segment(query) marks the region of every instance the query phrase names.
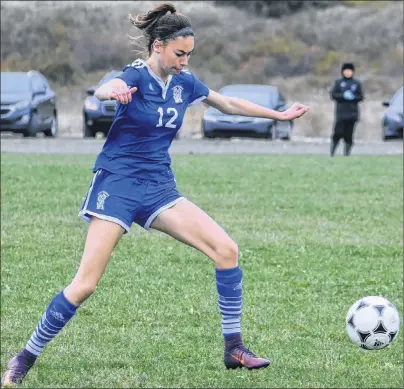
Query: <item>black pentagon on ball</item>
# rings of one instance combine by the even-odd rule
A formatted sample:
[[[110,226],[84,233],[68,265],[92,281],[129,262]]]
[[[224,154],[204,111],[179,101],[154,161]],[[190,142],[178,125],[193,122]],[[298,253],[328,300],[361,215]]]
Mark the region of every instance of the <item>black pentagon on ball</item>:
[[[373,308],[375,308],[379,313],[379,315],[383,315],[382,314],[385,309],[385,306],[383,305],[374,305]]]
[[[358,334],[361,340],[361,344],[362,342],[363,344],[370,335],[370,332],[366,332],[365,334],[365,332],[357,331]]]
[[[374,331],[372,332],[377,333],[382,333],[384,334],[388,332],[388,330],[384,327],[383,322],[380,321],[378,325]]]
[[[393,341],[397,334],[397,332],[392,332],[388,334],[388,335],[390,339],[390,343]]]
[[[354,321],[353,323],[353,318],[354,316],[353,315],[348,319],[347,324],[349,324],[354,328],[355,328]]]
[[[362,300],[361,300],[357,308],[355,309],[357,310],[361,309],[368,306],[370,305],[366,303]]]

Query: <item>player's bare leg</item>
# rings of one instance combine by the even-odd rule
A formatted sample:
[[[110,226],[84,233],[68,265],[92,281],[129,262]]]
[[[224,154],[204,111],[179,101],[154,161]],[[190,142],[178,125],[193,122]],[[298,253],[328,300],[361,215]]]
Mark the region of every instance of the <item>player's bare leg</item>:
[[[96,217],[93,217],[90,224],[80,266],[75,276],[70,285],[65,288],[64,292],[67,299],[75,305],[79,305],[87,299],[95,290],[106,268],[113,250],[118,243],[125,231],[120,225],[109,221],[102,220]]]
[[[228,368],[246,367],[250,369],[255,369],[267,367],[271,361],[256,356],[244,346],[242,341],[240,321],[241,313],[242,272],[238,265],[238,246],[219,225],[202,210],[190,201],[184,200],[164,211],[154,220],[151,227],[167,234],[180,241],[197,249],[209,257],[216,264],[216,278],[219,297],[218,303],[222,318],[222,329],[225,340],[224,365]]]
[[[46,344],[57,335],[74,314],[79,305],[83,302],[94,292],[101,277],[105,270],[113,250],[124,232],[123,228],[114,223],[93,217],[89,227],[81,263],[76,275],[70,285],[62,292],[55,296],[24,349],[15,357],[10,360],[6,370],[2,377],[1,382],[1,387],[11,387],[21,383],[24,378],[39,356]],[[53,320],[51,316],[47,316],[48,310],[53,316]]]

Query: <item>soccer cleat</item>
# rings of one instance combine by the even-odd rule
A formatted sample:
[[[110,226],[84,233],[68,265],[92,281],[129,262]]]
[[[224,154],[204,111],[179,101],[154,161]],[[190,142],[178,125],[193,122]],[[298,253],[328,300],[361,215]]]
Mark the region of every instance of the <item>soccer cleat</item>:
[[[250,370],[255,369],[266,368],[271,362],[271,361],[257,356],[249,350],[241,343],[238,343],[234,345],[226,345],[224,355],[224,364],[227,369],[233,369],[245,367]]]
[[[32,361],[28,361],[19,354],[15,357],[10,360],[7,366],[7,369],[3,375],[1,381],[1,387],[12,387],[21,383],[31,367],[34,365],[35,359]]]

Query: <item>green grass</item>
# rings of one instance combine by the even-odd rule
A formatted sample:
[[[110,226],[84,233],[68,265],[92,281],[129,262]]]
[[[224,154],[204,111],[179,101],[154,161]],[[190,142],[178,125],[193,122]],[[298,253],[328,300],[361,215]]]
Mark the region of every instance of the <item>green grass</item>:
[[[197,251],[159,232],[148,233],[135,225],[119,244],[96,292],[83,305],[61,334],[49,344],[22,386],[40,388],[214,387],[229,388],[403,388],[403,330],[389,348],[372,352],[360,351],[350,341],[345,331],[345,316],[351,304],[365,295],[384,295],[397,306],[402,317],[403,294],[402,283],[403,157],[340,157],[330,160],[322,156],[173,156],[173,164],[180,191],[212,216],[238,244],[241,252],[240,263],[244,272],[244,311],[242,323],[245,342],[258,354],[273,358],[273,365],[262,371],[226,371],[222,363],[223,345],[218,311],[213,263]],[[92,178],[93,156],[68,156],[1,154],[1,247],[2,251],[1,304],[1,368],[5,367],[7,360],[23,347],[51,298],[71,281],[79,264],[87,227],[76,215]]]

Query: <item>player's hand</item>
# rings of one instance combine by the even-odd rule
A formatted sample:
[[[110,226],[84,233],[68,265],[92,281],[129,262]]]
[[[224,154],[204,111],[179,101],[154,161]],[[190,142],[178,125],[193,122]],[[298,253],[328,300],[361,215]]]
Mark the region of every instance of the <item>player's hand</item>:
[[[130,88],[128,86],[124,85],[120,85],[118,86],[113,86],[112,89],[109,94],[108,98],[111,100],[116,100],[121,103],[123,104],[127,104],[132,101],[132,94],[136,92],[138,87],[134,87]]]
[[[294,103],[293,105],[286,110],[280,113],[280,120],[286,121],[287,120],[292,120],[300,117],[309,111],[309,107],[301,104],[299,103]]]

